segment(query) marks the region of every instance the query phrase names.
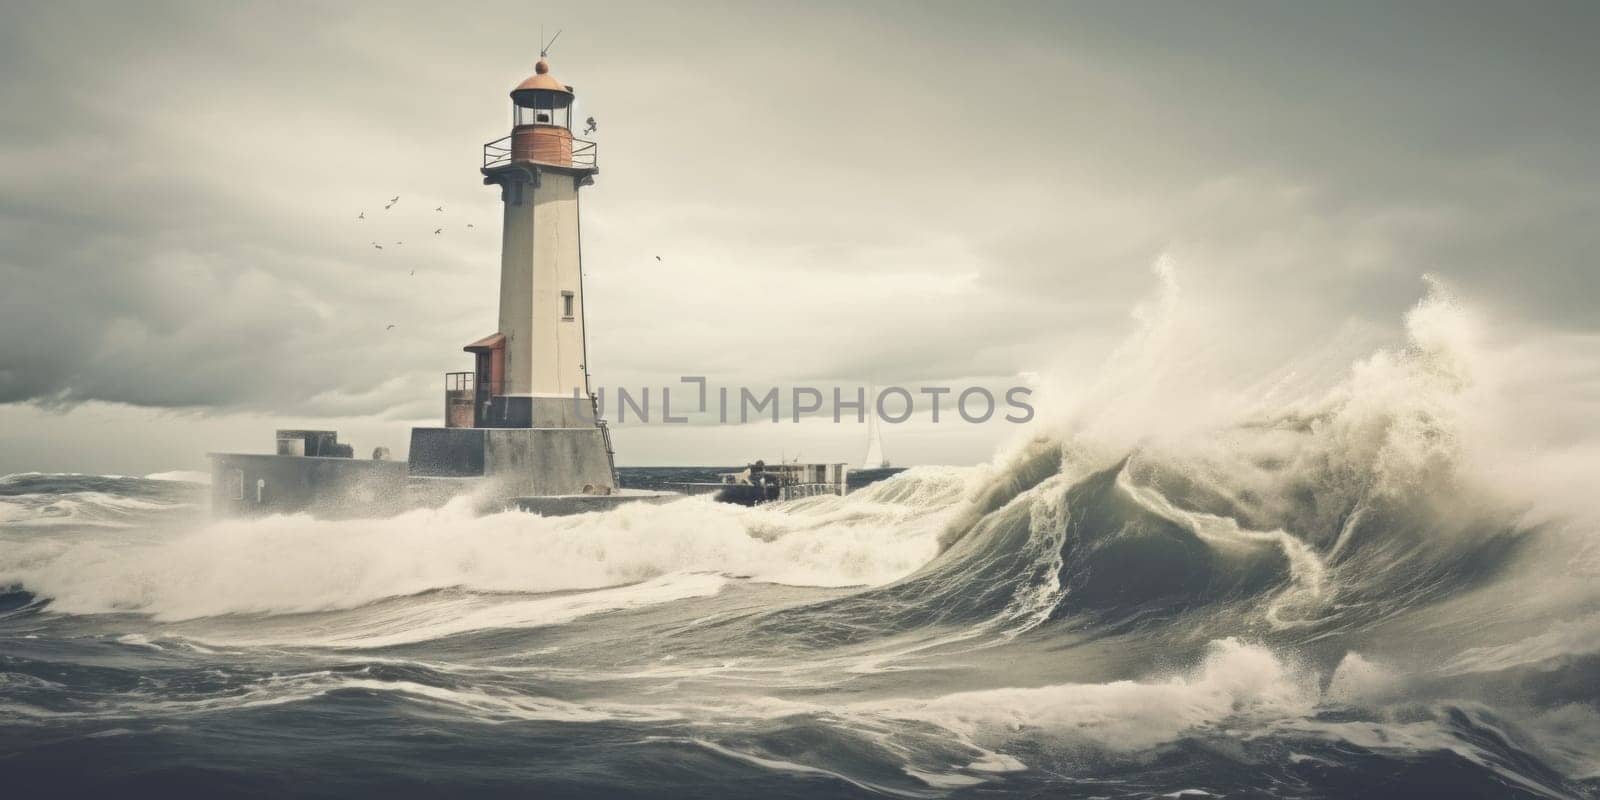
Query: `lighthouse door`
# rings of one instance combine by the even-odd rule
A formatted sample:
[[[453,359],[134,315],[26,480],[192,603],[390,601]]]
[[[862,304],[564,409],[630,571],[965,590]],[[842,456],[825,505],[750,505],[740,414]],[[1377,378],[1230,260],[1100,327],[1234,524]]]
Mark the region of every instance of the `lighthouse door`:
[[[475,426],[492,426],[489,421],[492,405],[492,398],[502,393],[504,362],[504,346],[496,346],[489,349],[475,352],[476,421]]]
[[[487,418],[493,391],[492,386],[492,354],[495,350],[475,352],[475,386],[476,390],[475,405],[475,427],[481,427],[485,425]]]
[[[468,345],[463,349],[474,354],[473,384],[474,402],[474,427],[498,427],[494,420],[493,398],[503,393],[504,370],[505,366],[504,347],[505,335],[496,333]]]

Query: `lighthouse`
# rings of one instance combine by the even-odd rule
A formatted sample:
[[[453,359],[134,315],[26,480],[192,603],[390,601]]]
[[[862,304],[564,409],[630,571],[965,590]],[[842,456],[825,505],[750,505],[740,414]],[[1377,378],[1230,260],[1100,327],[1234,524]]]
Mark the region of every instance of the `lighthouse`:
[[[446,427],[413,429],[410,475],[445,478],[462,474],[493,479],[512,494],[532,496],[580,493],[611,493],[617,488],[610,436],[590,390],[580,231],[580,191],[599,174],[596,143],[574,137],[571,127],[575,90],[553,76],[548,60],[539,59],[532,74],[511,90],[511,132],[483,146],[482,182],[499,188],[503,214],[496,331],[464,347],[474,358],[472,371],[446,375]]]
[[[470,370],[445,374],[443,426],[412,427],[407,461],[390,461],[388,447],[375,447],[370,460],[354,458],[355,448],[338,440],[336,431],[278,430],[276,454],[213,453],[213,510],[224,515],[303,513],[334,517],[381,515],[408,508],[441,505],[464,495],[484,510],[515,508],[549,515],[601,510],[628,502],[663,502],[673,493],[618,489],[611,437],[590,390],[580,232],[579,193],[598,173],[595,143],[574,137],[571,128],[575,90],[552,76],[549,63],[541,58],[532,75],[511,90],[511,133],[483,145],[482,182],[499,188],[504,211],[495,332],[464,346],[474,359]]]
[[[497,333],[466,346],[479,357],[475,414],[480,423],[500,427],[563,427],[586,423],[573,414],[590,395],[586,356],[586,325],[581,262],[580,189],[593,183],[598,170],[595,143],[575,139],[570,128],[575,91],[552,76],[548,62],[541,58],[532,75],[512,89],[512,132],[484,146],[483,182],[500,187],[503,214]]]

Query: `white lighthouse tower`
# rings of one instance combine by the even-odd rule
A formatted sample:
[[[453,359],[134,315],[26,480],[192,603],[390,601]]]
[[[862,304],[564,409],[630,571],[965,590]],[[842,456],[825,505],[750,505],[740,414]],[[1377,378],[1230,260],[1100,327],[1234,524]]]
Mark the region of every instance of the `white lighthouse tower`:
[[[598,417],[588,381],[578,193],[598,174],[595,143],[575,138],[570,127],[575,91],[552,76],[548,62],[541,58],[532,75],[512,89],[512,133],[483,146],[483,182],[500,187],[504,207],[497,331],[463,348],[475,356],[474,371],[446,376],[446,427],[413,429],[411,476],[495,478],[511,494],[531,496],[580,493],[607,493],[615,489],[614,461],[608,431]]]
[[[513,124],[511,135],[485,145],[483,173],[486,182],[502,188],[503,226],[498,332],[467,347],[488,368],[478,370],[477,418],[495,426],[567,427],[586,422],[574,418],[575,402],[590,397],[586,365],[586,337],[581,262],[579,189],[592,183],[598,171],[593,143],[575,139],[570,128],[574,91],[551,75],[547,60],[540,59],[533,74],[512,90]]]

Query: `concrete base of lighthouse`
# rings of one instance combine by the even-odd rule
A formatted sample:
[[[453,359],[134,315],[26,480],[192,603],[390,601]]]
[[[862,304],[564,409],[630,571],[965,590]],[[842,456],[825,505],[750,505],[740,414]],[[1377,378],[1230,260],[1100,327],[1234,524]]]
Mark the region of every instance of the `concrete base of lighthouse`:
[[[412,479],[444,478],[455,484],[467,478],[475,490],[499,498],[533,496],[608,495],[617,489],[604,431],[596,426],[582,427],[518,428],[413,428],[410,442],[409,475]]]
[[[485,415],[485,427],[516,428],[591,428],[596,425],[592,414],[586,420],[578,404],[571,396],[496,395],[490,399]]]

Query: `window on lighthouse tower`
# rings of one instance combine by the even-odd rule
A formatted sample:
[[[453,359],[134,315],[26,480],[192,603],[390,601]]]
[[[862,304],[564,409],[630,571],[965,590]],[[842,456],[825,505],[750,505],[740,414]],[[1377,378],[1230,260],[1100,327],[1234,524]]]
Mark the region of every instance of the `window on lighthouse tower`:
[[[563,319],[574,319],[574,304],[575,302],[574,293],[570,291],[563,291],[561,296],[562,300]]]

